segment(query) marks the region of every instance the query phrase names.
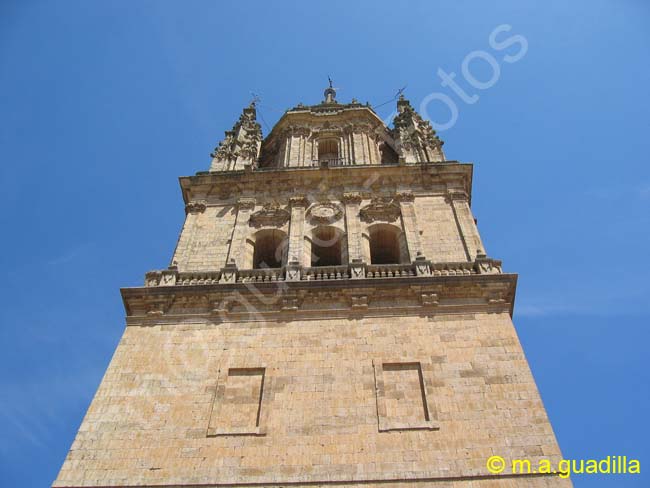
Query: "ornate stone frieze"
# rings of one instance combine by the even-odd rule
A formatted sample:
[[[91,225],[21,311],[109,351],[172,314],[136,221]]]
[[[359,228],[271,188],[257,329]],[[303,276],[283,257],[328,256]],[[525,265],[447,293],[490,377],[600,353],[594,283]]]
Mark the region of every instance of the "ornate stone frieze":
[[[290,220],[291,216],[290,212],[280,207],[279,203],[273,202],[265,203],[261,210],[255,212],[250,216],[249,225],[256,228],[263,227],[281,227],[287,223]]]
[[[301,137],[308,137],[310,136],[312,132],[312,128],[306,125],[296,125],[294,126],[290,126],[288,132],[290,134],[294,136]]]
[[[392,222],[396,221],[400,215],[400,207],[389,197],[375,197],[370,201],[372,202],[362,208],[359,213],[361,220],[368,223],[379,221]]]
[[[302,168],[294,170],[289,169],[281,171],[253,171],[249,174],[242,172],[233,172],[225,176],[218,174],[204,173],[181,178],[181,184],[184,192],[188,195],[205,195],[209,203],[211,198],[220,199],[229,199],[246,195],[264,195],[283,200],[299,195],[309,195],[316,199],[334,199],[334,193],[342,202],[347,203],[348,197],[358,201],[363,188],[368,195],[362,194],[363,198],[369,198],[375,192],[381,193],[409,189],[418,194],[426,188],[433,189],[437,194],[444,195],[449,188],[470,194],[471,174],[471,164],[443,165],[432,163],[422,167],[383,165],[344,168],[340,170],[323,172],[317,168],[312,169]]]

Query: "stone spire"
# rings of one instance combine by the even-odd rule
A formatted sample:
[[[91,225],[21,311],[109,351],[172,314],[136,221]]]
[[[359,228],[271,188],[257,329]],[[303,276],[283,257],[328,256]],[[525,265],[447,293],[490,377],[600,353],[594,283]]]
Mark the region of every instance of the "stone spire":
[[[437,137],[435,132],[432,128],[429,121],[424,120],[413,108],[408,100],[401,94],[397,104],[398,115],[393,120],[394,127],[391,132],[398,154],[400,162],[405,163],[415,163],[444,161],[445,159],[442,148],[443,142]]]
[[[230,131],[226,131],[224,138],[210,155],[213,158],[210,171],[244,170],[247,165],[255,166],[259,155],[262,139],[262,133],[260,124],[256,120],[256,111],[254,100],[248,107],[244,109],[239,119]]]

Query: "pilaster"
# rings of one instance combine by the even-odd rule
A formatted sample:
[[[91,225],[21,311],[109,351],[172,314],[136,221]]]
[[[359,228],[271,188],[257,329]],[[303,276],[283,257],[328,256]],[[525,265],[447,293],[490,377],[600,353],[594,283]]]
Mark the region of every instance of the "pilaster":
[[[308,201],[306,197],[302,196],[296,196],[289,199],[291,211],[289,237],[288,262],[296,263],[305,265],[304,246],[305,211],[308,205]]]
[[[251,212],[255,206],[255,198],[240,198],[237,203],[237,214],[229,249],[227,263],[232,264],[242,269],[242,261],[246,243],[246,238],[249,232],[249,223]]]
[[[345,206],[345,220],[348,243],[348,257],[350,262],[363,262],[363,257],[359,217],[359,208],[362,198],[358,192],[343,193],[342,201]]]
[[[197,225],[197,220],[202,213],[206,210],[206,204],[202,201],[191,201],[185,205],[186,216],[171,264],[173,266],[180,266],[181,269],[187,266],[195,237]]]
[[[410,261],[414,262],[416,258],[421,255],[421,244],[419,234],[419,230],[414,203],[414,194],[410,191],[401,191],[403,192],[398,192],[395,199],[399,201],[400,208],[402,217],[402,221],[405,234]]]
[[[453,211],[460,235],[462,241],[464,246],[468,261],[474,261],[479,251],[485,252],[484,248],[469,205],[469,199],[467,194],[464,190],[449,189],[447,196]]]

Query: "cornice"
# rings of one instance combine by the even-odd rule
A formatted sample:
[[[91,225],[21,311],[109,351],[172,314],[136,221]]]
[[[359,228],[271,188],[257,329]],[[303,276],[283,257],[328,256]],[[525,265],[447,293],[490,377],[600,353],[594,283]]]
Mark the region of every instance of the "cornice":
[[[284,113],[265,140],[265,142],[274,138],[291,124],[302,123],[320,124],[325,119],[340,121],[342,123],[363,118],[372,122],[375,127],[382,127],[385,131],[389,131],[382,119],[377,115],[371,107],[366,106],[359,104],[327,104],[329,105],[307,106],[297,107]]]
[[[416,195],[433,191],[445,195],[450,188],[465,193],[471,200],[471,191],[473,164],[454,161],[405,165],[353,165],[323,169],[317,168],[288,168],[247,171],[202,172],[192,176],[180,177],[179,181],[185,203],[201,199],[213,204],[231,200],[244,196],[266,195],[287,196],[315,191],[340,192],[341,194],[356,191],[371,191],[375,188],[391,188],[396,192],[409,191]],[[364,186],[365,182],[372,182],[369,189]]]
[[[277,320],[295,320],[342,317],[362,317],[453,314],[458,313],[512,313],[516,289],[517,274],[487,274],[464,276],[428,276],[424,277],[318,281],[270,282],[249,284],[243,283],[123,288],[121,292],[127,315],[127,325],[149,325],[165,323],[172,324],[195,320],[213,322],[231,322]]]

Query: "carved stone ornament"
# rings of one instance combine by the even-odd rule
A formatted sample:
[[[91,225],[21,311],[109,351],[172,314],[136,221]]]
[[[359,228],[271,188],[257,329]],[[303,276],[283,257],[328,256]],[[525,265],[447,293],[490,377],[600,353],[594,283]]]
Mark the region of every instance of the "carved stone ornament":
[[[262,209],[254,213],[250,216],[249,225],[253,227],[281,227],[287,223],[290,219],[290,214],[287,210],[283,209],[276,203],[266,203]]]
[[[224,297],[223,299],[212,302],[212,309],[210,313],[213,315],[219,315],[228,314],[233,308],[236,303],[233,297]]]
[[[219,160],[234,160],[240,157],[250,161],[251,163],[257,158],[262,140],[262,133],[260,124],[256,120],[256,112],[254,101],[250,106],[244,109],[239,119],[230,131],[226,131],[224,138],[210,155],[212,157]]]
[[[146,314],[150,316],[160,316],[165,314],[169,309],[174,299],[173,295],[168,296],[164,296],[160,297],[153,296],[146,299],[144,304],[146,310]]]
[[[398,191],[395,196],[395,200],[402,202],[413,202],[415,197],[412,191]]]
[[[362,197],[360,193],[358,192],[346,192],[348,193],[344,193],[342,197],[342,201],[347,204],[358,204],[362,201]]]
[[[219,281],[221,283],[236,283],[237,267],[235,261],[231,258],[224,268],[222,268]]]
[[[186,213],[190,213],[194,214],[198,213],[202,213],[206,210],[206,206],[205,202],[197,201],[193,202],[190,202],[186,204],[185,209]]]
[[[364,222],[371,223],[377,221],[394,222],[400,217],[400,207],[389,197],[378,197],[371,200],[371,203],[363,207],[359,213],[360,217]]]
[[[327,203],[318,203],[309,208],[307,215],[312,222],[324,224],[334,222],[340,219],[343,213],[341,208],[333,203],[329,202]]]
[[[350,305],[353,310],[364,310],[368,309],[369,300],[367,295],[351,295],[350,298]]]
[[[300,308],[301,302],[297,294],[289,292],[282,295],[282,302],[281,311],[296,311]]]
[[[305,207],[309,205],[309,201],[307,197],[303,196],[294,196],[289,198],[289,202],[292,207]]]
[[[468,195],[464,190],[460,189],[448,189],[447,193],[445,196],[446,202],[461,201],[468,201]]]
[[[420,298],[422,306],[429,307],[439,306],[439,301],[438,294],[429,291],[425,291],[420,294]]]
[[[233,189],[232,185],[230,184],[225,185],[225,184],[217,187],[216,193],[217,197],[221,200],[225,200],[229,198],[233,193],[237,193],[237,188]]]
[[[237,203],[240,210],[251,210],[255,207],[255,203],[256,203],[254,198],[240,198]]]
[[[479,274],[501,274],[502,270],[501,261],[491,259],[487,258],[481,258],[477,256],[476,263],[478,270]]]
[[[406,157],[411,163],[415,162],[440,161],[444,160],[444,156],[441,149],[443,142],[438,137],[432,128],[430,122],[423,119],[413,108],[408,100],[401,96],[397,104],[398,113],[393,122],[394,127],[391,131],[391,135],[394,139],[399,157]]]
[[[146,273],[145,278],[145,286],[148,287],[159,286],[160,284],[161,279],[162,275],[161,271],[150,271]]]

